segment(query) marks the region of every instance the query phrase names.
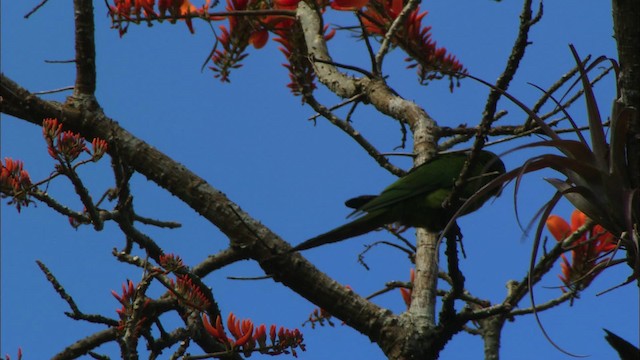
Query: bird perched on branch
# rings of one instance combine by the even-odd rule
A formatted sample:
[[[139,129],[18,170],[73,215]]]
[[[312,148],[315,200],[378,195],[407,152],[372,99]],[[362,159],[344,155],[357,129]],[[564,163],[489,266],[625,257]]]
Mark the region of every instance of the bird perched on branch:
[[[477,155],[462,187],[454,190],[454,185],[468,159],[468,153],[450,153],[439,155],[414,169],[383,190],[380,195],[364,195],[349,200],[344,204],[356,210],[348,216],[361,216],[354,220],[333,230],[310,239],[294,247],[292,251],[305,250],[325,244],[336,242],[367,233],[388,224],[396,223],[409,227],[422,227],[432,231],[440,231],[444,229],[458,209],[473,195],[484,186],[500,175],[505,173],[504,163],[492,152],[481,150]],[[465,215],[478,209],[491,197],[499,193],[501,186],[496,186],[482,194],[465,206],[459,215]],[[455,198],[450,199],[449,207],[442,206],[453,193]]]

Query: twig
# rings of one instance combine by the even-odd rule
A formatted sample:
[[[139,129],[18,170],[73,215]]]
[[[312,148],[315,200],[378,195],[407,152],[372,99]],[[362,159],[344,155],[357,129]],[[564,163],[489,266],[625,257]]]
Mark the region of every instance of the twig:
[[[375,246],[382,244],[390,246],[400,250],[406,253],[409,258],[413,257],[415,253],[415,247],[411,246],[409,249],[393,243],[388,241],[377,241],[365,246],[365,250],[358,254],[358,262],[366,268],[364,269],[370,270],[369,266],[364,262],[364,255]],[[398,237],[402,239],[404,238]]]
[[[392,281],[386,283],[384,288],[373,293],[365,298],[368,300],[370,300],[378,296],[389,292],[393,290],[398,288],[402,288],[411,289],[412,286],[410,282]]]
[[[313,57],[309,58],[310,63],[311,62],[318,62],[332,65],[336,67],[345,69],[350,70],[361,73],[367,77],[372,78],[374,77],[374,75],[368,71],[363,69],[359,67],[346,64],[338,63],[332,60],[331,61]]]
[[[400,176],[405,172],[392,164],[383,156],[380,153],[360,132],[356,130],[347,122],[339,118],[323,105],[318,102],[312,95],[307,95],[304,100],[316,111],[352,138],[381,166],[393,174]]]
[[[532,108],[532,112],[536,113],[540,110],[543,105],[547,102],[551,95],[555,92],[571,78],[578,72],[579,67],[575,65],[575,67],[565,74],[558,79],[555,83],[550,86],[542,97],[536,102]],[[526,129],[530,128],[533,122],[533,118],[528,117],[524,124],[524,128]],[[590,58],[590,55],[585,58],[584,62],[588,62]]]
[[[24,16],[25,19],[27,19],[33,14],[36,12],[49,1],[47,0],[43,0]]]
[[[325,108],[329,111],[333,111],[360,99],[360,98],[364,95],[360,93],[341,102],[328,108]],[[308,118],[308,120],[314,120],[318,118],[318,117],[325,116],[320,113],[321,112],[315,112],[317,113]]]
[[[179,228],[182,226],[180,223],[171,221],[163,221],[155,219],[153,219],[134,214],[134,220],[144,224],[146,225],[150,225],[162,228],[167,228],[172,229]]]
[[[31,192],[31,196],[44,203],[51,208],[57,212],[61,214],[75,219],[82,223],[90,223],[90,218],[84,214],[74,211],[67,207],[61,204],[44,192],[36,189],[35,191]]]
[[[400,13],[397,17],[393,22],[385,34],[381,45],[375,57],[375,62],[376,66],[375,73],[382,74],[382,65],[384,57],[388,51],[391,45],[392,39],[396,34],[396,33],[403,25],[410,13],[417,7],[420,2],[419,0],[409,0]]]
[[[214,255],[210,255],[203,261],[192,268],[192,273],[199,277],[203,277],[207,275],[212,272],[239,261],[248,259],[248,256],[232,248],[228,248]]]
[[[75,320],[83,320],[94,323],[104,324],[110,326],[117,326],[118,322],[112,319],[99,315],[84,314],[79,308],[71,296],[66,291],[62,285],[60,284],[52,273],[43,262],[36,260],[37,264],[48,280],[53,285],[54,289],[69,306],[72,311],[71,313],[65,312],[66,315]]]
[[[55,93],[71,90],[74,90],[74,86],[66,86],[68,87],[64,87],[56,89],[33,92],[34,95],[41,95]]]
[[[362,19],[362,12],[358,11],[356,15],[358,19],[362,33],[362,36],[364,40],[370,60],[372,69],[373,75],[377,76],[381,75],[376,64],[376,59],[371,43],[369,39],[369,35],[366,30],[366,28]]]
[[[540,3],[538,13],[535,18],[532,18],[532,9],[531,11],[532,0],[525,0],[523,6],[520,16],[520,22],[518,34],[504,70],[497,80],[495,86],[497,89],[492,88],[489,93],[479,128],[473,148],[481,148],[485,141],[485,138],[494,121],[498,101],[502,95],[499,90],[506,91],[517,70],[525,52],[527,45],[529,45],[528,34],[532,26],[539,21],[543,13],[543,6],[541,1]]]
[[[448,273],[450,279],[451,289],[443,298],[442,309],[440,313],[439,321],[442,326],[453,321],[456,313],[455,308],[455,301],[464,291],[464,286],[465,278],[459,268],[457,248],[457,235],[455,230],[449,232],[446,237],[446,247],[445,254],[447,259]]]
[[[62,64],[71,63],[75,63],[76,61],[75,59],[71,59],[69,60],[44,60],[45,63],[52,64]]]
[[[225,277],[229,280],[238,280],[247,281],[264,280],[271,279],[274,277],[270,275],[264,275],[266,276],[247,277],[243,277],[229,276]]]
[[[41,270],[45,275],[47,279],[52,285],[55,291],[59,294],[62,299],[66,301],[71,309],[75,313],[81,313],[78,307],[73,299],[66,291],[47,267],[44,263],[39,260],[35,260],[37,264]]]
[[[572,291],[563,293],[560,297],[551,300],[545,303],[535,306],[535,309],[532,307],[521,309],[512,310],[509,314],[509,316],[517,316],[521,315],[530,314],[534,312],[538,312],[546,310],[554,307],[560,304],[572,299],[577,295]]]

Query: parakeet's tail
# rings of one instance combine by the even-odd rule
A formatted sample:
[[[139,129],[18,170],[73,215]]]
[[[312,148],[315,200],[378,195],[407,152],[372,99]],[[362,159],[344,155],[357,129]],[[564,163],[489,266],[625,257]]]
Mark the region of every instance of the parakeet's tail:
[[[383,213],[369,213],[351,222],[334,229],[328,232],[307,240],[296,246],[291,250],[291,252],[305,250],[326,244],[337,242],[372,231],[386,224]]]
[[[634,345],[617,335],[611,332],[606,329],[602,329],[606,332],[605,340],[618,352],[621,360],[627,360],[640,359],[640,349],[635,347]]]

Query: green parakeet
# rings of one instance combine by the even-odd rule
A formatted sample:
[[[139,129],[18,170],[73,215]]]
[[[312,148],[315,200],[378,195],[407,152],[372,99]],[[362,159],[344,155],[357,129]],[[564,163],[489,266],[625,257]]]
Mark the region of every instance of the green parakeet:
[[[345,205],[357,209],[348,216],[361,215],[359,218],[328,232],[308,240],[294,247],[292,251],[304,250],[326,244],[340,241],[372,231],[387,224],[398,223],[405,226],[426,228],[432,231],[441,231],[464,202],[482,187],[501,174],[505,173],[505,166],[498,156],[491,152],[483,150],[479,152],[473,166],[470,170],[465,186],[457,192],[458,197],[447,209],[443,209],[443,203],[451,193],[455,182],[468,158],[467,153],[451,153],[439,155],[411,171],[386,188],[379,196],[365,195],[348,200]],[[500,189],[496,187],[470,204],[462,211],[461,216],[479,209],[491,196],[497,195]]]

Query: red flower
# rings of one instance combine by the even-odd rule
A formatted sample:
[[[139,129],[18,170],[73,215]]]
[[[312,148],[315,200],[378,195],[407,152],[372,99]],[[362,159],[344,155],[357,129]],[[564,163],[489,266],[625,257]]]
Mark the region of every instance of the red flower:
[[[33,186],[29,175],[27,171],[23,169],[23,163],[24,162],[7,157],[5,158],[0,171],[0,191],[4,196],[7,195],[14,197],[8,204],[15,204],[19,213],[22,206],[27,206],[31,201],[29,198],[29,192]]]
[[[43,120],[43,135],[48,147],[48,152],[51,157],[59,161],[63,160],[69,163],[73,162],[82,152],[86,152],[90,154],[94,162],[98,161],[108,151],[108,145],[105,140],[98,138],[92,139],[92,151],[89,151],[85,143],[85,139],[78,134],[71,131],[62,131],[62,125],[54,118],[47,118]]]
[[[274,5],[274,9],[278,9],[295,10],[300,0],[275,0],[273,1]]]
[[[255,47],[253,48],[259,49],[263,47],[267,42],[269,38],[269,34],[267,30],[263,29],[262,29],[255,31],[250,35],[249,39],[249,43]]]
[[[412,290],[407,288],[401,287],[399,289],[404,302],[405,302],[407,309],[409,308],[411,304]],[[415,270],[411,267],[410,274],[410,283],[413,285],[415,277]]]
[[[330,4],[331,8],[335,10],[346,11],[355,11],[367,5],[370,0],[333,0]]]
[[[573,248],[571,252],[571,262],[563,253],[561,267],[562,273],[559,277],[565,285],[575,290],[585,289],[589,284],[603,269],[598,266],[610,259],[600,259],[616,248],[616,240],[614,236],[599,225],[595,225],[591,230],[582,235],[572,244]],[[559,216],[553,215],[549,216],[546,223],[548,229],[557,241],[562,241],[584,225],[588,219],[586,215],[578,210],[574,210],[571,217],[571,226]]]
[[[183,260],[178,256],[171,253],[167,254],[159,255],[159,264],[168,272],[178,270],[183,268],[184,266]]]
[[[120,295],[116,292],[112,290],[111,292],[114,297],[122,304],[121,308],[116,310],[120,318],[120,320],[117,329],[121,331],[124,329],[127,322],[134,314],[134,308],[133,306],[136,299],[136,287],[132,281],[128,279],[127,283],[122,285],[122,295]],[[143,317],[138,320],[135,330],[139,330],[146,320],[147,319]],[[149,298],[145,300],[141,310],[145,308],[149,302]]]
[[[187,275],[185,274],[178,277],[175,283],[171,280],[173,287],[171,290],[178,300],[188,307],[202,311],[211,305],[209,301],[200,288],[200,287],[193,283],[192,279]],[[178,259],[181,264],[181,260],[178,257]]]
[[[191,33],[194,33],[191,18],[187,15],[194,14],[202,14],[209,5],[209,0],[207,0],[202,8],[198,9],[188,0],[158,0],[158,12],[154,11],[155,0],[113,0],[113,5],[109,5],[109,14],[112,20],[113,28],[118,28],[120,37],[126,33],[130,22],[138,23],[142,20],[149,20],[156,19],[160,16],[165,17],[168,11],[171,17],[173,22],[180,17],[185,17],[184,19]]]
[[[420,12],[419,6],[410,13],[400,28],[390,40],[393,44],[401,47],[409,56],[406,61],[410,62],[409,68],[417,67],[421,81],[425,82],[443,77],[443,72],[454,73],[448,77],[458,77],[457,73],[462,73],[466,71],[454,56],[448,53],[444,47],[437,47],[435,41],[431,40],[430,26],[423,26],[422,21],[428,12]],[[371,35],[384,36],[392,23],[400,14],[404,5],[402,0],[378,0],[369,2],[366,10],[363,14],[363,22],[366,32]]]
[[[102,157],[106,152],[108,148],[107,142],[106,141],[99,138],[94,138],[92,141],[92,147],[93,151],[92,156],[92,161],[96,162],[97,161],[101,159]]]
[[[62,125],[58,122],[57,118],[45,118],[43,121],[43,135],[47,141],[53,141],[62,131]]]
[[[70,162],[74,161],[83,151],[89,152],[85,144],[85,139],[78,134],[71,131],[66,131],[58,135],[56,147],[56,151],[64,157],[64,159]]]

